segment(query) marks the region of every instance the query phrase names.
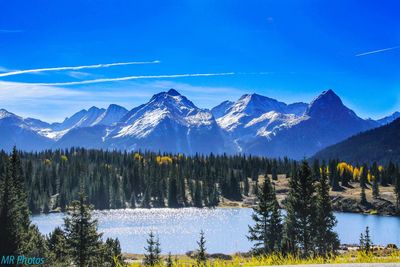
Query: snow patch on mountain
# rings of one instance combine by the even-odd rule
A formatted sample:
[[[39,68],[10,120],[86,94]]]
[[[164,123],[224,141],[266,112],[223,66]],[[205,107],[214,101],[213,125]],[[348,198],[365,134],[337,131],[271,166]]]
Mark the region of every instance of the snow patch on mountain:
[[[143,138],[149,135],[162,120],[167,117],[169,111],[160,109],[154,109],[156,110],[151,110],[143,113],[140,117],[135,120],[130,124],[122,127],[116,136],[112,137],[115,138],[130,136],[134,136],[138,138]]]
[[[18,116],[4,109],[0,109],[0,120],[5,118],[14,117],[18,117]]]

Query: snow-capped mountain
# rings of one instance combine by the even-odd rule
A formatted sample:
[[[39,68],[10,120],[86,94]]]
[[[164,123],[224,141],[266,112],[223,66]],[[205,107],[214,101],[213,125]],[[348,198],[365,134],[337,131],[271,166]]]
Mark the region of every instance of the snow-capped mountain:
[[[84,128],[96,126],[111,126],[119,122],[125,115],[129,111],[122,107],[118,105],[112,104],[106,109],[102,108],[92,107],[87,110],[84,109],[76,113],[70,117],[65,119],[62,123],[55,123],[42,126],[44,127],[37,128],[40,134],[51,139],[58,140],[73,129],[80,128]]]
[[[299,159],[310,156],[323,148],[341,141],[353,135],[378,126],[379,124],[374,121],[361,119],[350,109],[345,106],[337,95],[332,90],[324,91],[324,92],[311,102],[304,115],[298,118],[290,124],[283,124],[261,138],[256,139],[246,146],[246,152],[254,154],[268,153],[268,155],[277,157],[285,155],[289,157]]]
[[[81,127],[89,127],[97,125],[101,125],[110,126],[115,123],[119,122],[122,117],[128,112],[125,108],[114,104],[112,104],[106,109],[102,108],[98,108],[94,106],[85,111],[85,109],[78,112],[69,118],[67,118],[61,123],[52,124],[51,129],[59,131]]]
[[[253,141],[261,136],[265,136],[272,132],[274,128],[284,124],[290,125],[296,122],[303,114],[307,108],[307,104],[303,103],[299,103],[288,105],[286,103],[280,102],[274,99],[256,94],[245,94],[234,103],[228,105],[223,103],[216,107],[226,107],[225,114],[217,119],[219,126],[226,131],[235,144],[238,151],[245,152],[247,144]]]
[[[242,96],[239,100],[232,104],[226,111],[224,115],[217,120],[219,125],[224,129],[229,132],[233,133],[239,129],[246,128],[251,121],[258,118],[267,113],[272,111],[276,113],[283,114],[292,114],[296,116],[301,116],[304,112],[306,110],[307,104],[303,103],[297,103],[293,105],[288,105],[282,102],[277,101],[277,100],[256,94],[247,94]]]
[[[224,139],[222,133],[210,111],[196,107],[190,100],[180,94],[176,90],[172,89],[155,95],[145,104],[133,109],[126,114],[119,125],[110,131],[106,138],[105,142],[112,147],[131,150],[136,149],[143,149],[190,153],[207,153],[214,152],[221,153],[225,151]]]
[[[279,157],[286,156],[297,159],[312,155],[321,149],[341,141],[355,134],[378,126],[399,116],[399,112],[378,121],[360,119],[355,112],[345,106],[339,97],[331,90],[325,91],[309,104],[301,103],[288,104],[257,94],[246,94],[234,102],[226,101],[210,110],[197,107],[193,102],[173,89],[155,95],[147,102],[129,111],[120,106],[111,104],[107,109],[93,107],[76,113],[62,122],[50,124],[33,118],[23,118],[5,110],[0,110],[0,149],[10,150],[14,144],[22,150],[39,150],[53,148],[67,148],[73,146],[108,149],[131,150],[141,149],[146,150],[185,153],[242,153]]]

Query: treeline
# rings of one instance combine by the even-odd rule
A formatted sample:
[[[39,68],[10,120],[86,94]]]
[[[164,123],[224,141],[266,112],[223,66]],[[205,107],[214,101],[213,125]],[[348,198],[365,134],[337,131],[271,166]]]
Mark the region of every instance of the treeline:
[[[29,210],[33,213],[48,212],[54,210],[65,211],[69,202],[78,199],[81,183],[85,189],[86,200],[97,209],[172,207],[213,207],[218,205],[222,198],[239,201],[245,197],[257,193],[259,176],[270,176],[275,181],[280,173],[289,177],[293,176],[293,167],[298,162],[287,159],[273,159],[240,155],[198,155],[164,154],[148,152],[119,152],[73,148],[68,150],[45,151],[38,153],[18,152],[21,162],[21,176],[24,181]],[[400,205],[400,170],[398,165],[391,162],[384,167],[375,163],[369,166],[365,164],[353,166],[339,160],[331,160],[327,162],[315,160],[310,165],[313,176],[321,177],[323,169],[332,190],[342,190],[359,182],[362,189],[361,199],[365,202],[365,189],[372,188],[375,199],[380,196],[379,190],[380,186],[394,185],[398,210]],[[0,151],[0,177],[4,176],[9,155]]]
[[[18,152],[14,149],[10,157],[3,158],[3,172],[0,183],[0,258],[3,264],[13,266],[38,265],[55,266],[115,266],[115,260],[121,259],[121,249],[118,239],[108,238],[104,243],[100,235],[97,231],[97,221],[91,218],[91,206],[86,203],[84,195],[80,194],[79,201],[74,201],[69,204],[63,228],[57,228],[48,236],[43,236],[35,225],[30,221],[24,182],[22,174],[22,167]]]
[[[82,183],[89,203],[93,204],[95,209],[100,209],[168,207],[210,207],[217,206],[222,197],[232,200],[241,200],[243,196],[249,195],[250,184],[256,184],[260,175],[270,174],[276,178],[278,173],[289,174],[293,162],[287,159],[271,159],[239,155],[235,156],[219,155],[197,155],[191,156],[153,153],[149,152],[116,152],[74,148],[67,150],[48,151],[37,153],[20,152],[30,212],[35,213],[59,209],[64,212],[68,203],[77,198]],[[7,160],[8,155],[3,152],[0,156],[0,176],[4,169],[4,164]]]
[[[324,173],[329,179],[329,183],[333,191],[339,191],[351,187],[355,184],[359,184],[361,191],[360,197],[361,203],[367,205],[368,203],[365,191],[369,187],[372,191],[372,195],[374,199],[378,199],[380,196],[380,186],[393,186],[393,193],[396,198],[396,206],[397,212],[400,212],[400,170],[399,165],[392,162],[389,162],[386,166],[378,165],[375,161],[372,165],[362,164],[353,165],[337,160],[332,160],[325,164],[325,162],[320,163],[317,159],[313,164],[313,172],[318,179]]]

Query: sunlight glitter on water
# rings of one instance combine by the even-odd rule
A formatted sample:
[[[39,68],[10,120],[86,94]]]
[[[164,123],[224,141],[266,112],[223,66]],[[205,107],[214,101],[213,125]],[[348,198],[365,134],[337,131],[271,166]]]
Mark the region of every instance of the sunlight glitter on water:
[[[208,253],[224,253],[245,252],[251,248],[251,244],[247,239],[248,225],[252,224],[251,217],[252,209],[223,208],[207,209],[188,208],[176,209],[164,209],[128,209],[97,211],[93,211],[93,217],[99,221],[99,232],[103,232],[103,238],[111,237],[120,239],[123,252],[143,253],[148,233],[152,231],[159,236],[163,253],[184,253],[197,248],[197,241],[201,230],[205,231]],[[360,234],[368,224],[372,235],[372,239],[375,244],[385,245],[389,243],[400,245],[400,218],[346,213],[336,213],[338,224],[335,229],[338,233],[342,243],[358,243]],[[48,235],[55,227],[63,224],[63,214],[34,215],[31,220],[38,225],[41,232]]]

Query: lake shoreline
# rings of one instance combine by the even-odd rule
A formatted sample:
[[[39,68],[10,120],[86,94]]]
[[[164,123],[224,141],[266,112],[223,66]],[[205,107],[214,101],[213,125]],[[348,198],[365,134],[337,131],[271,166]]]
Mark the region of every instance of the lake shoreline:
[[[363,205],[356,200],[351,198],[337,197],[332,197],[332,207],[335,212],[357,214],[372,215],[394,217],[399,217],[400,215],[396,210],[395,205],[389,201],[384,199],[378,199],[371,202],[367,203],[367,205]],[[225,199],[218,206],[214,207],[203,207],[199,209],[227,208],[235,208],[239,209],[246,208],[252,208],[256,206],[255,204],[250,204],[243,201],[233,201]],[[61,209],[54,209],[56,210],[51,210],[47,213],[32,213],[33,216],[57,213],[62,213]],[[170,207],[153,207],[151,208],[133,208],[136,209],[164,209]],[[170,208],[172,209],[197,208],[189,206],[187,207]],[[121,209],[104,209],[98,211],[106,211],[119,210]],[[281,204],[282,210],[283,208],[283,204]]]
[[[377,199],[370,202],[366,204],[368,205],[363,205],[356,200],[352,198],[347,198],[339,196],[333,197],[332,195],[332,207],[335,212],[347,213],[360,214],[371,215],[384,216],[395,217],[399,217],[400,215],[396,210],[396,208],[394,204],[384,199]],[[253,204],[249,204],[243,201],[232,201],[226,200],[218,205],[218,208],[252,208],[256,206]],[[281,206],[283,209],[283,205],[281,202]]]

